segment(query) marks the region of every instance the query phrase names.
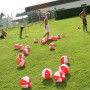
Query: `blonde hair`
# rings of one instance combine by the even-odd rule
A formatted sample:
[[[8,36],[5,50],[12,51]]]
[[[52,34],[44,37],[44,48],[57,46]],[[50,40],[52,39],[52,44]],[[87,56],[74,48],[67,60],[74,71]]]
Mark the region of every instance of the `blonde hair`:
[[[50,15],[49,11],[48,13],[47,11],[46,15]]]

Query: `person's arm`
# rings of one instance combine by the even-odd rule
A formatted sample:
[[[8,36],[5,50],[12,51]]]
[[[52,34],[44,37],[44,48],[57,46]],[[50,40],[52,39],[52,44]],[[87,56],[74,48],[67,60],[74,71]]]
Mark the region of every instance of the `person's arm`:
[[[44,21],[43,21],[40,26],[41,27],[44,23]]]
[[[82,12],[79,14],[79,15],[81,19],[81,16],[83,12]]]

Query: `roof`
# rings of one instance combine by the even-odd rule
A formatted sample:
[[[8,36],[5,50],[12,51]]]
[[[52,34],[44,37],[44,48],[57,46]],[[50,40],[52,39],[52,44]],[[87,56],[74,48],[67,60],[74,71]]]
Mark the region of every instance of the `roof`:
[[[81,1],[79,0],[57,0],[55,1],[49,2],[36,5],[28,7],[25,8],[26,12],[33,11],[39,9],[41,9],[53,6],[62,4],[72,2],[77,1]]]

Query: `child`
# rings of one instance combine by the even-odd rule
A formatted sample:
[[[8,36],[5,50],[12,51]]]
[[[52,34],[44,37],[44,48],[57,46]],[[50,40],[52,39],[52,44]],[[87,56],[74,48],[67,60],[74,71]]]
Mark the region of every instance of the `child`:
[[[2,28],[1,33],[1,34],[0,38],[5,39],[7,34]]]
[[[20,26],[20,39],[22,35],[22,33],[24,26]]]
[[[83,8],[83,10],[79,15],[81,19],[82,17],[83,21],[83,31],[86,29],[87,32],[87,24],[86,15],[87,17],[85,10],[85,8]]]
[[[50,15],[49,11],[48,14],[47,12],[44,20],[45,21],[40,25],[41,27],[43,23],[45,24],[46,33],[44,36],[44,38],[47,34],[48,39],[49,37],[49,35],[50,31],[48,25],[48,19]]]

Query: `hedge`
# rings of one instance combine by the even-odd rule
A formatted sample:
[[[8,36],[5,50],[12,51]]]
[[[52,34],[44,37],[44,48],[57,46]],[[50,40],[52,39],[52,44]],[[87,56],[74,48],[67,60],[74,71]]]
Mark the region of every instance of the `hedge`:
[[[79,7],[77,8],[65,9],[60,10],[56,10],[55,13],[55,19],[58,20],[67,18],[71,17],[78,16],[80,12],[81,12],[84,7]],[[85,9],[86,7],[86,13],[89,14],[90,12],[90,6],[86,6]]]

